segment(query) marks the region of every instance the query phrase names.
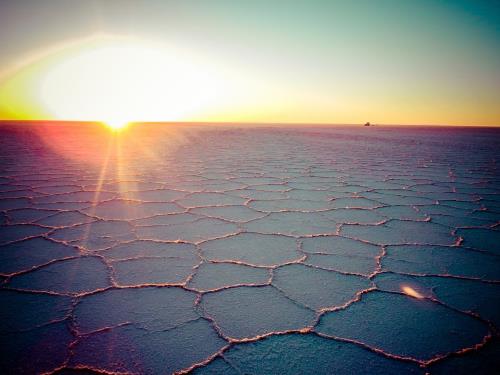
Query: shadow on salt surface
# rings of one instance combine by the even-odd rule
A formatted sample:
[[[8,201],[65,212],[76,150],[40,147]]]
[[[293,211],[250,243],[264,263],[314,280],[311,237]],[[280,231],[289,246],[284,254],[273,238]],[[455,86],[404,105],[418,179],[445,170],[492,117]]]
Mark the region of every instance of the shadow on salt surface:
[[[500,368],[500,338],[494,338],[491,342],[486,344],[482,350],[480,351],[470,353],[466,356],[458,356],[452,357],[445,361],[438,362],[432,365],[429,369],[433,375],[445,375],[450,374],[459,375],[482,374],[487,374],[491,368],[491,373],[495,373],[496,369]]]
[[[74,339],[65,320],[70,315],[72,307],[72,301],[70,297],[54,295],[27,293],[15,291],[0,290],[0,335],[2,339],[2,355],[0,355],[0,367],[3,373],[39,373],[45,371],[51,371],[55,366],[59,367],[63,365],[69,352],[69,345]]]
[[[4,333],[11,332],[31,330],[44,325],[57,321],[64,320],[71,313],[72,307],[72,299],[67,296],[29,293],[5,290],[0,290],[0,297],[2,302],[0,305],[0,332]]]
[[[65,322],[57,322],[28,331],[12,333],[2,333],[2,341],[10,343],[7,345],[2,345],[2,353],[0,360],[0,369],[6,369],[5,374],[9,373],[18,374],[30,373],[34,374],[38,373],[49,372],[56,368],[64,366],[69,352],[70,345],[74,340],[74,338]]]

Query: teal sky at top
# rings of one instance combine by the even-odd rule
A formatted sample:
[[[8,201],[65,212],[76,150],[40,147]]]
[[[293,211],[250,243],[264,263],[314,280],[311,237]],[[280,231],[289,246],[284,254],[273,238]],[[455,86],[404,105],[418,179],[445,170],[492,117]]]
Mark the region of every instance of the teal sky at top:
[[[500,92],[500,1],[375,0],[327,1],[238,1],[86,0],[0,0],[0,70],[6,69],[37,49],[100,32],[143,37],[179,45],[238,69],[265,82],[298,91],[314,91],[327,102],[341,103],[346,97],[358,95],[368,101],[378,92],[388,97],[387,105],[391,95],[428,105],[433,103],[449,110],[464,103],[476,106],[478,111],[490,111],[490,118],[500,120]],[[448,98],[441,103],[422,100],[425,95],[434,98]]]

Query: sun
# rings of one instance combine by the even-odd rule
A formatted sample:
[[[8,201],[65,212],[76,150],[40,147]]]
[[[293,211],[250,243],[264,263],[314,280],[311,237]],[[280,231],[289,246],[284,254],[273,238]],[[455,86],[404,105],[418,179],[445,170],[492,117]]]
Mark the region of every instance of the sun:
[[[103,124],[113,130],[117,131],[122,129],[128,126],[129,124],[129,122],[121,119],[109,119],[103,122]]]
[[[112,40],[84,48],[53,66],[45,76],[42,85],[42,98],[46,106],[59,119],[73,118],[103,121],[115,129],[123,127],[127,123],[133,121],[158,120],[179,120],[216,103],[219,99],[217,90],[212,89],[217,86],[206,66],[201,66],[179,53],[146,43],[126,40]]]
[[[136,38],[106,36],[78,43],[74,43],[32,63],[12,77],[10,85],[5,85],[0,95],[9,102],[3,104],[24,117],[50,118],[60,120],[95,121],[104,123],[113,129],[121,129],[131,122],[188,121],[216,112],[221,108],[233,107],[229,104],[233,99],[232,81],[220,66],[178,46],[162,44]],[[31,113],[26,112],[31,106]]]

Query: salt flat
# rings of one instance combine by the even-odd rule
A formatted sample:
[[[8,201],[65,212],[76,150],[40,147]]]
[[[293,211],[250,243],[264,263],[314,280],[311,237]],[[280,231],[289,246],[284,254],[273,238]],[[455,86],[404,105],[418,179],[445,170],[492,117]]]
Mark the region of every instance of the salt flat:
[[[191,371],[197,374],[349,374],[353,373],[390,374],[493,373],[500,365],[500,172],[500,131],[495,129],[400,127],[271,127],[195,125],[134,125],[116,134],[96,125],[46,124],[2,124],[0,128],[0,328],[2,340],[1,373],[97,374],[120,373],[160,374]]]

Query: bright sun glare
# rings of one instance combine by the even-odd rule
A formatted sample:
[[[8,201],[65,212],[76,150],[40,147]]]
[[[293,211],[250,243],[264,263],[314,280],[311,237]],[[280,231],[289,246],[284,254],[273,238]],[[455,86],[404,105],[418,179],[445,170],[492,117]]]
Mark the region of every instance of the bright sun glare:
[[[114,129],[118,129],[133,121],[169,121],[184,120],[223,105],[227,91],[228,80],[209,64],[176,49],[135,40],[108,39],[87,43],[78,48],[74,48],[48,67],[43,75],[39,85],[38,94],[43,105],[53,117],[63,120],[78,120],[101,121]]]
[[[128,124],[128,122],[120,120],[110,120],[112,119],[105,121],[104,124],[114,130],[119,130],[126,127]]]

